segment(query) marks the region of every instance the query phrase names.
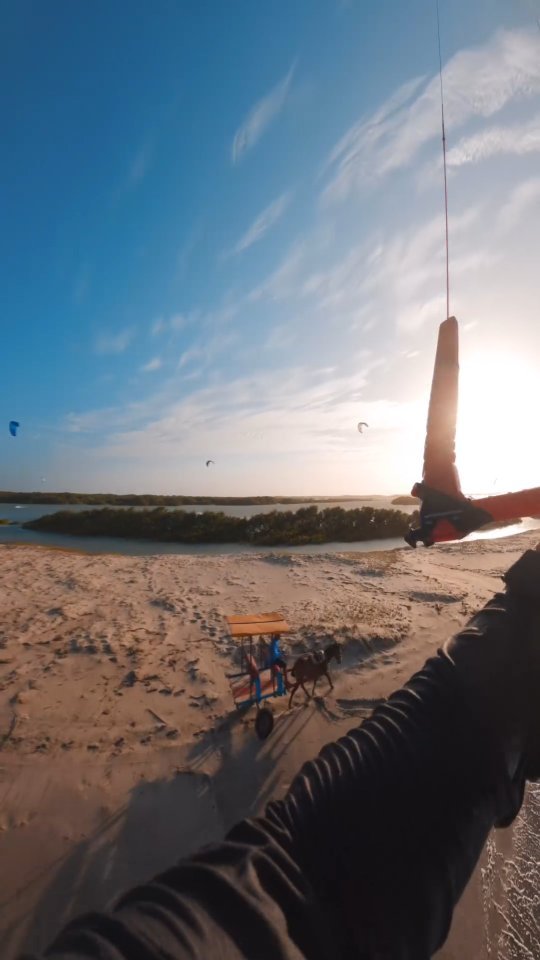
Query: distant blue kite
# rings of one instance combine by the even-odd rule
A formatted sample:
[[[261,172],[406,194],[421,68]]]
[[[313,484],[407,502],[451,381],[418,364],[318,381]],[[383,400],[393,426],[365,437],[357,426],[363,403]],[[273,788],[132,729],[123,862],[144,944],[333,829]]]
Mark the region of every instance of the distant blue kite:
[[[17,431],[20,425],[19,422],[13,420],[9,422],[9,432],[12,437],[16,437],[17,435]]]

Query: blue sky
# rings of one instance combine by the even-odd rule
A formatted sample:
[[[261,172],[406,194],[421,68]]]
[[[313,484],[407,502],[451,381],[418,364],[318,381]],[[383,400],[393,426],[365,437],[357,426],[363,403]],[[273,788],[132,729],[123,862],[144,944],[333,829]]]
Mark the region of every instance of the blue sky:
[[[444,317],[443,220],[435,12],[433,1],[304,0],[125,3],[20,2],[3,8],[2,109],[3,122],[1,283],[4,331],[0,488],[55,489],[217,494],[325,494],[407,491],[419,474],[427,395],[437,326]],[[449,172],[452,309],[461,320],[464,381],[460,441],[463,482],[470,492],[540,482],[540,456],[531,449],[531,422],[520,411],[538,404],[540,345],[538,278],[540,222],[540,4],[534,0],[441,0]],[[22,424],[16,441],[9,437],[6,424],[14,417]],[[364,436],[355,431],[358,419],[371,424]]]

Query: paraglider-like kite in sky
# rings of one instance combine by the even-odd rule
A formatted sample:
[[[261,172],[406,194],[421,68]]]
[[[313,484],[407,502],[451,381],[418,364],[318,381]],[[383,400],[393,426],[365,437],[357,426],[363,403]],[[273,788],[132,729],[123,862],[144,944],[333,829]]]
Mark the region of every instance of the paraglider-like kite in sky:
[[[364,428],[368,428],[370,426],[365,422],[359,422],[357,426],[358,431],[362,434],[364,432]]]
[[[16,437],[17,436],[17,432],[20,425],[18,421],[11,420],[9,423],[9,432],[12,437]]]
[[[207,469],[211,464],[214,465],[215,465],[215,462],[212,460],[208,460],[207,459],[206,464]]]

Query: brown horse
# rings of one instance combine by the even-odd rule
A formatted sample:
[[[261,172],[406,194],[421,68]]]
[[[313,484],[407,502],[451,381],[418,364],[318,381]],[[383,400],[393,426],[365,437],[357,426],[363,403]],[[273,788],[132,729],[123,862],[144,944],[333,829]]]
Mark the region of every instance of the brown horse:
[[[332,690],[334,685],[328,671],[329,662],[334,659],[341,664],[341,647],[338,642],[334,642],[321,653],[311,653],[300,656],[294,664],[290,672],[295,682],[293,683],[288,682],[288,687],[291,691],[289,702],[290,709],[293,697],[299,686],[302,688],[307,698],[310,696],[305,686],[305,682],[313,682],[311,697],[313,697],[317,682],[324,675],[327,679]]]

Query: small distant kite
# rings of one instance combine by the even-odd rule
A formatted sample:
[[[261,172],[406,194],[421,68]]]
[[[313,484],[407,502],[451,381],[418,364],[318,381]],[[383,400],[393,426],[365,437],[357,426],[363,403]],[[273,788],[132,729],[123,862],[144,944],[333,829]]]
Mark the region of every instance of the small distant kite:
[[[215,465],[215,462],[212,460],[208,460],[207,459],[206,464],[207,469],[211,464],[214,465]]]
[[[46,481],[46,477],[41,477],[40,480],[41,478],[41,483],[45,483]]]
[[[20,425],[18,421],[11,420],[9,423],[9,432],[12,437],[16,437],[17,436],[17,432]]]
[[[357,426],[358,431],[362,434],[364,432],[364,428],[368,428],[369,426],[367,423],[363,422],[359,422]]]

